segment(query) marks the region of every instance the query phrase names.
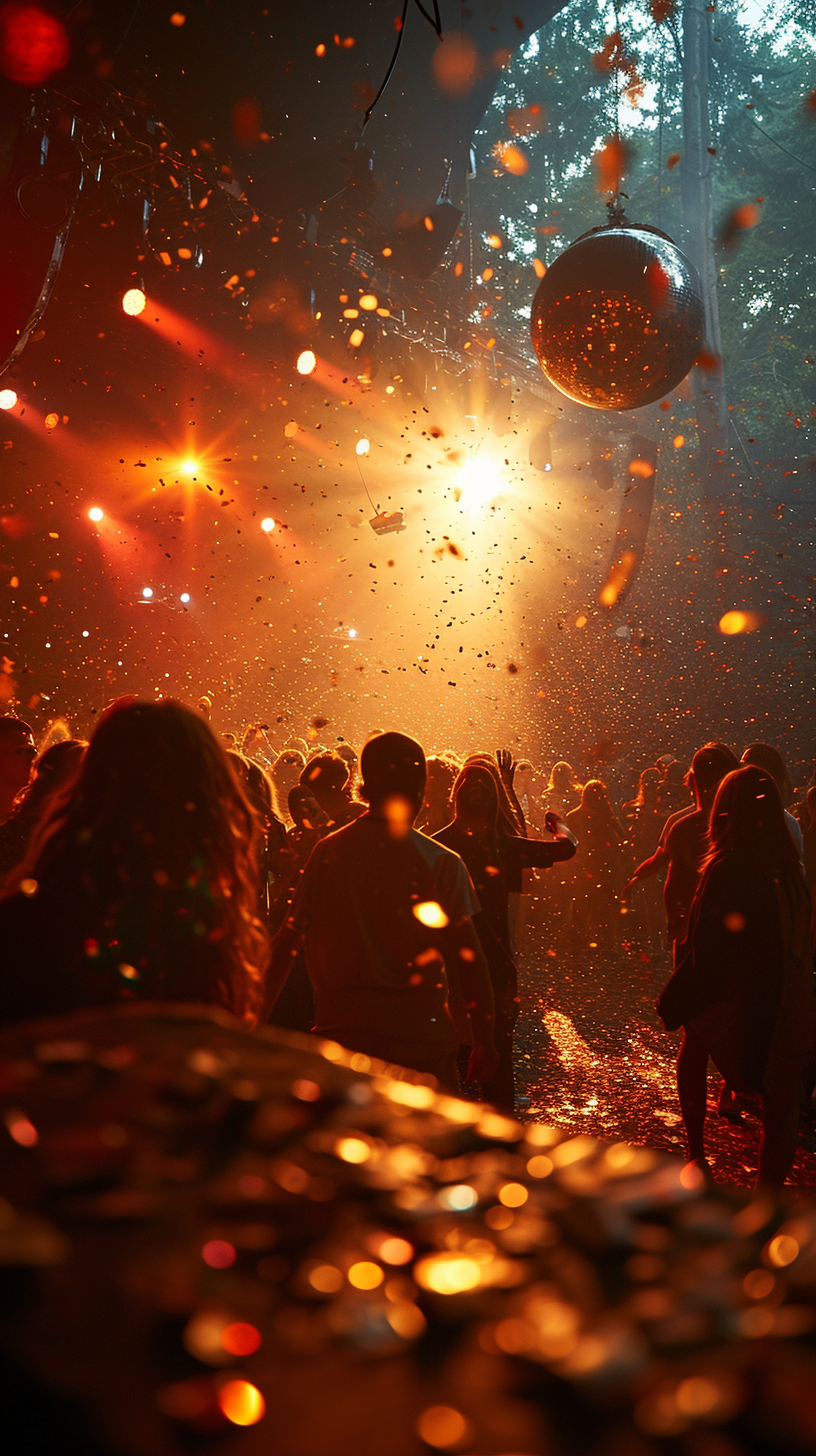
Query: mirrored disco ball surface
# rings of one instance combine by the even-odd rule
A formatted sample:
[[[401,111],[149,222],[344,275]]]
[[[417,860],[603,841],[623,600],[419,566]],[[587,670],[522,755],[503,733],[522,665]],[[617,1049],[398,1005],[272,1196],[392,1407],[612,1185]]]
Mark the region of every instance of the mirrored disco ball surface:
[[[663,397],[685,377],[703,345],[704,315],[700,284],[695,268],[668,237],[651,229],[629,226],[600,229],[577,240],[550,265],[537,290],[531,312],[531,335],[536,354],[547,379],[570,399],[592,408],[625,410],[640,407]]]

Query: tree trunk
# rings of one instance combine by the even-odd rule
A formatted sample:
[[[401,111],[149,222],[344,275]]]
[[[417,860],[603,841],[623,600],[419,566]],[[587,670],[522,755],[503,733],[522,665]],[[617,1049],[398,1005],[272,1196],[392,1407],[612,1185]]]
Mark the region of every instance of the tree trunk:
[[[706,350],[713,357],[706,366],[691,370],[698,429],[698,473],[707,505],[713,540],[719,551],[718,572],[736,574],[736,557],[742,555],[738,526],[739,475],[731,452],[717,290],[717,277],[712,210],[709,92],[710,17],[704,0],[683,0],[683,150],[681,180],[686,249],[701,278],[705,314]]]

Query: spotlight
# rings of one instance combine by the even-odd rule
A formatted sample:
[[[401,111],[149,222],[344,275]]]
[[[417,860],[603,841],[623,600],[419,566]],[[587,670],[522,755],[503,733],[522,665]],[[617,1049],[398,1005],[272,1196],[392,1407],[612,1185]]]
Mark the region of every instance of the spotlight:
[[[146,600],[150,600],[153,596],[153,589],[150,587],[145,587],[142,591],[142,598]]]
[[[363,330],[359,328],[355,328],[350,334],[348,342],[350,348],[357,348],[363,343],[365,335]]]
[[[354,639],[357,635],[357,630],[353,628],[348,628],[348,634],[349,638]]]
[[[91,521],[96,522],[102,521],[104,517],[104,513],[100,507],[93,507],[88,510],[88,516]]]
[[[270,517],[265,517],[260,523],[262,531],[266,533],[272,532],[275,528],[276,523],[274,519]]]
[[[147,299],[144,292],[141,288],[136,287],[127,290],[122,299],[122,307],[124,312],[130,316],[138,316],[145,310]]]
[[[355,449],[358,457],[363,457],[368,455],[370,451],[370,441],[366,438],[360,438],[357,443]]]
[[[190,476],[194,476],[199,468],[198,462],[193,459],[187,458],[181,464],[180,469],[182,473]]]
[[[5,388],[0,391],[0,409],[6,410],[10,410],[14,408],[18,401],[18,397],[15,391],[11,389]]]
[[[304,376],[307,376],[313,373],[317,364],[317,359],[315,353],[311,350],[305,350],[300,353],[296,362],[296,368],[298,373]]]
[[[501,482],[497,472],[487,461],[474,458],[464,464],[458,474],[454,497],[465,510],[477,513],[490,504],[499,493],[501,488]]]
[[[180,594],[180,601],[185,604],[189,603],[190,599],[190,595],[187,591]]]

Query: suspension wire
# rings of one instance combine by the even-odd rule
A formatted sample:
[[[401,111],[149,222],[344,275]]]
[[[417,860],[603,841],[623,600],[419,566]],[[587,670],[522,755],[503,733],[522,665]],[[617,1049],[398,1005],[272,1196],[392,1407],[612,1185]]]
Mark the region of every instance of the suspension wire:
[[[360,462],[360,458],[355,452],[355,457],[362,484],[370,505],[376,516],[381,512],[378,504],[376,506],[372,499],[365,480]]]

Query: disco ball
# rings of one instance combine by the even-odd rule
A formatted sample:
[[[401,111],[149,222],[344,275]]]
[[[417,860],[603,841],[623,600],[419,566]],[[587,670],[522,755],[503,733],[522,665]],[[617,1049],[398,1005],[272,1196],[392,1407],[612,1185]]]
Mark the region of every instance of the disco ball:
[[[601,409],[626,410],[643,406],[664,396],[686,376],[701,348],[705,316],[697,271],[668,236],[647,226],[627,224],[596,229],[575,241],[550,265],[536,292],[531,312],[531,335],[536,354],[547,379],[566,396],[582,405]]]

